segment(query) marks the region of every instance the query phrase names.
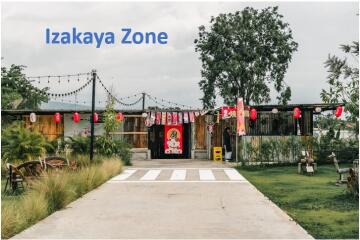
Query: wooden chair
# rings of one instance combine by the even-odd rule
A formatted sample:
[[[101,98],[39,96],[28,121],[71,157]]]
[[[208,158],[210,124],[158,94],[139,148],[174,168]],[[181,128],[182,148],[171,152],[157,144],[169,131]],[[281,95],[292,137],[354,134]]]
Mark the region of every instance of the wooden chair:
[[[56,169],[61,169],[69,166],[69,161],[65,158],[56,156],[52,156],[50,157],[46,157],[43,161],[43,162],[45,169],[49,168]]]
[[[335,166],[336,171],[339,175],[339,179],[336,181],[339,183],[346,183],[347,181],[348,180],[344,179],[343,175],[348,174],[350,170],[350,168],[341,168],[339,167],[339,163],[334,152],[332,152],[332,154],[327,157],[334,160],[333,161]]]
[[[11,187],[13,193],[21,187],[24,191],[25,188],[23,182],[27,180],[26,179],[22,172],[14,165],[7,163],[6,166],[8,170],[8,176],[6,180],[5,189],[4,187],[4,192],[6,192],[8,186]]]

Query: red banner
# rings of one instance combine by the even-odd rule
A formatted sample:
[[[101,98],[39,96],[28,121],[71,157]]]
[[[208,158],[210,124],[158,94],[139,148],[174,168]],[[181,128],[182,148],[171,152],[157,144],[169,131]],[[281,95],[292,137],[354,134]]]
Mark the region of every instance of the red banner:
[[[178,116],[177,112],[173,112],[172,115],[172,125],[178,125]]]
[[[237,101],[237,116],[236,114],[237,120],[237,133],[240,137],[241,136],[246,134],[245,129],[245,124],[244,109],[244,105],[243,98],[238,98]]]
[[[161,125],[166,125],[167,115],[166,117],[166,112],[162,112],[161,115]]]
[[[182,125],[175,125],[177,126],[170,125],[166,125],[165,128],[164,146],[164,150],[165,154],[183,154],[182,137],[183,132]]]
[[[156,112],[156,121],[155,119],[156,125],[160,125],[161,123],[161,112]]]
[[[226,106],[221,108],[221,117],[222,119],[226,119],[234,117],[235,119],[236,115],[236,107],[232,107]]]

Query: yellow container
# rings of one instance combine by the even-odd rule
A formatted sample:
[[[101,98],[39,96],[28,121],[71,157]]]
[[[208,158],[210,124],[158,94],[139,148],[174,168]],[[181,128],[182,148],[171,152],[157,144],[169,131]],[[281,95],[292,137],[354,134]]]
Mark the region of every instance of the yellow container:
[[[216,161],[220,161],[224,160],[222,158],[222,147],[213,147],[213,160]]]

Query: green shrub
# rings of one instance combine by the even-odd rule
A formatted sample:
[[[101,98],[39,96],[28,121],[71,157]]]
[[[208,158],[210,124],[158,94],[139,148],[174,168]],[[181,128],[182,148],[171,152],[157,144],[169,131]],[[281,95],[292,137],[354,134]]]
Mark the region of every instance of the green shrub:
[[[2,134],[1,141],[2,146],[1,151],[2,159],[12,162],[17,160],[22,161],[27,161],[36,158],[45,154],[47,148],[51,148],[51,146],[46,140],[43,135],[39,133],[23,127],[21,123],[15,121],[15,123],[2,130]]]
[[[95,140],[94,147],[94,152],[98,155],[110,157],[115,156],[119,157],[125,165],[131,165],[131,153],[130,148],[131,150],[131,145],[124,142],[122,140],[114,139],[108,136],[97,136]],[[72,150],[72,154],[80,154],[84,155],[89,153],[90,139],[89,137],[70,137],[66,142]],[[86,163],[85,159],[81,156],[80,162]]]
[[[68,138],[65,142],[65,144],[68,144],[74,154],[84,154],[89,153],[90,149],[90,137],[84,137],[79,136],[75,137],[68,137]]]

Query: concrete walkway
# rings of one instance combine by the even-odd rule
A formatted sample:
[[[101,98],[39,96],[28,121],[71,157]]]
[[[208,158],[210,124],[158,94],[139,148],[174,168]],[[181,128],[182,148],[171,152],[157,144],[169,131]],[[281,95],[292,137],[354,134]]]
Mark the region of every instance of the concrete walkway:
[[[307,239],[312,237],[280,209],[265,197],[240,175],[236,175],[227,165],[213,163],[208,161],[172,160],[157,160],[155,161],[135,161],[134,165],[125,172],[69,205],[66,209],[59,211],[14,237],[15,238],[47,239],[80,238],[106,238],[127,239],[131,238],[164,239],[186,238],[195,239],[257,239],[261,238],[284,239]],[[208,178],[212,174],[214,178]]]

